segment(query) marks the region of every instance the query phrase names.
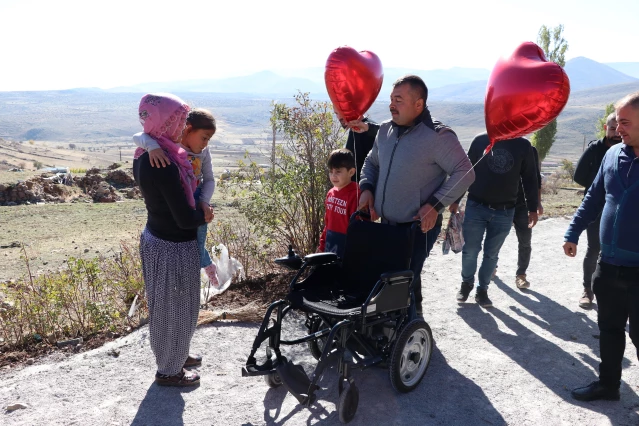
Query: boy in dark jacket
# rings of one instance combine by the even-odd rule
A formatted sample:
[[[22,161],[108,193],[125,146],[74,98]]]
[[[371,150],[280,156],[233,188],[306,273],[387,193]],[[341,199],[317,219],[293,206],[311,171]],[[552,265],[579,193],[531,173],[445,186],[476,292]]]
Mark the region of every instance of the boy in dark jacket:
[[[605,132],[605,137],[596,141],[592,141],[582,155],[577,164],[574,176],[574,181],[585,188],[584,195],[593,182],[602,162],[604,156],[610,147],[620,142],[621,138],[616,130],[617,126],[616,117],[615,113],[611,113],[608,117],[604,126]],[[599,235],[600,221],[600,215],[596,220],[589,225],[586,230],[587,240],[587,248],[583,263],[583,282],[584,290],[579,302],[580,307],[586,309],[591,308],[594,296],[591,286],[591,282],[592,276],[595,270],[600,249]]]

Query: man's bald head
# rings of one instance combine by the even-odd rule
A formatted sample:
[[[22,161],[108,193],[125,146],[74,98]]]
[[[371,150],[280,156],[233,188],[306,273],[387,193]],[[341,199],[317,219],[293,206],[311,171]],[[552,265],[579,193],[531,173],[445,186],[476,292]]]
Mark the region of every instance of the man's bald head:
[[[606,120],[604,127],[605,133],[605,137],[608,144],[613,145],[617,143],[621,142],[621,138],[619,134],[616,129],[617,129],[616,112],[612,112],[614,113],[609,114]]]
[[[626,106],[630,106],[635,109],[639,109],[639,91],[631,94],[627,95],[615,104],[615,108],[617,111],[621,108],[625,107]]]
[[[616,110],[617,130],[622,139],[624,144],[633,148],[635,155],[639,156],[639,91],[626,96],[616,103],[615,106]]]

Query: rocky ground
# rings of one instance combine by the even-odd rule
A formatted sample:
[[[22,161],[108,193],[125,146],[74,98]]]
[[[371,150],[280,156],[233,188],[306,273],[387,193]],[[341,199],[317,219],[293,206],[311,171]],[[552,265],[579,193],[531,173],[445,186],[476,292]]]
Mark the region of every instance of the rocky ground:
[[[485,311],[473,302],[458,305],[454,300],[459,281],[461,255],[441,255],[441,245],[437,245],[423,272],[425,318],[431,326],[436,343],[430,367],[421,385],[411,394],[398,394],[392,390],[387,370],[377,368],[355,373],[360,393],[359,409],[352,424],[497,425],[634,425],[639,424],[639,373],[635,349],[629,342],[623,363],[624,373],[620,402],[576,402],[570,398],[570,389],[586,384],[595,379],[599,353],[596,310],[584,311],[576,306],[580,293],[582,246],[577,259],[566,258],[561,250],[562,236],[568,223],[566,219],[549,219],[539,223],[533,235],[533,260],[528,272],[532,287],[526,291],[518,291],[513,282],[516,263],[516,238],[512,232],[502,250],[498,274],[489,291],[495,307]],[[0,423],[8,425],[183,425],[340,424],[334,407],[338,396],[334,368],[326,372],[320,384],[319,400],[309,409],[299,407],[296,400],[282,388],[269,389],[260,378],[242,378],[240,372],[257,329],[255,324],[217,322],[197,329],[191,350],[204,356],[201,387],[189,390],[167,389],[153,385],[154,362],[149,345],[147,326],[85,354],[57,354],[19,370],[6,370],[0,374],[0,408],[15,408],[0,415]],[[308,368],[313,362],[305,347],[299,345],[285,354]],[[302,325],[298,318],[288,325],[285,333],[301,335]]]

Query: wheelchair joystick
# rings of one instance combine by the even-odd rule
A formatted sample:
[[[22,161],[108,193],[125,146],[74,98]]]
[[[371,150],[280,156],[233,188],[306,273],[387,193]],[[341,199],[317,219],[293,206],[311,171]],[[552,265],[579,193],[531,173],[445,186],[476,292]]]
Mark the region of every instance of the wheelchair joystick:
[[[288,255],[284,257],[276,258],[275,263],[279,264],[293,270],[298,270],[301,268],[303,261],[296,253],[291,245],[288,245]]]

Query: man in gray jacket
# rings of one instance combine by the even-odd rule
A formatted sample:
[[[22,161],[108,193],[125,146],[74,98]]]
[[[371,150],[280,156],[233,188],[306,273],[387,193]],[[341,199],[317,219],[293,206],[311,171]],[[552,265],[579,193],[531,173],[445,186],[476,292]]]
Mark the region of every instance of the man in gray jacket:
[[[434,244],[441,229],[441,211],[463,194],[474,181],[472,166],[455,133],[448,127],[432,119],[426,104],[428,92],[425,84],[419,76],[407,75],[394,82],[390,105],[392,119],[382,123],[371,151],[367,157],[362,168],[360,208],[368,208],[373,220],[381,216],[382,222],[398,226],[409,226],[416,220],[421,221],[421,233],[416,236],[411,264],[414,273],[413,290],[415,295],[417,312],[421,312],[421,273],[424,262]]]

